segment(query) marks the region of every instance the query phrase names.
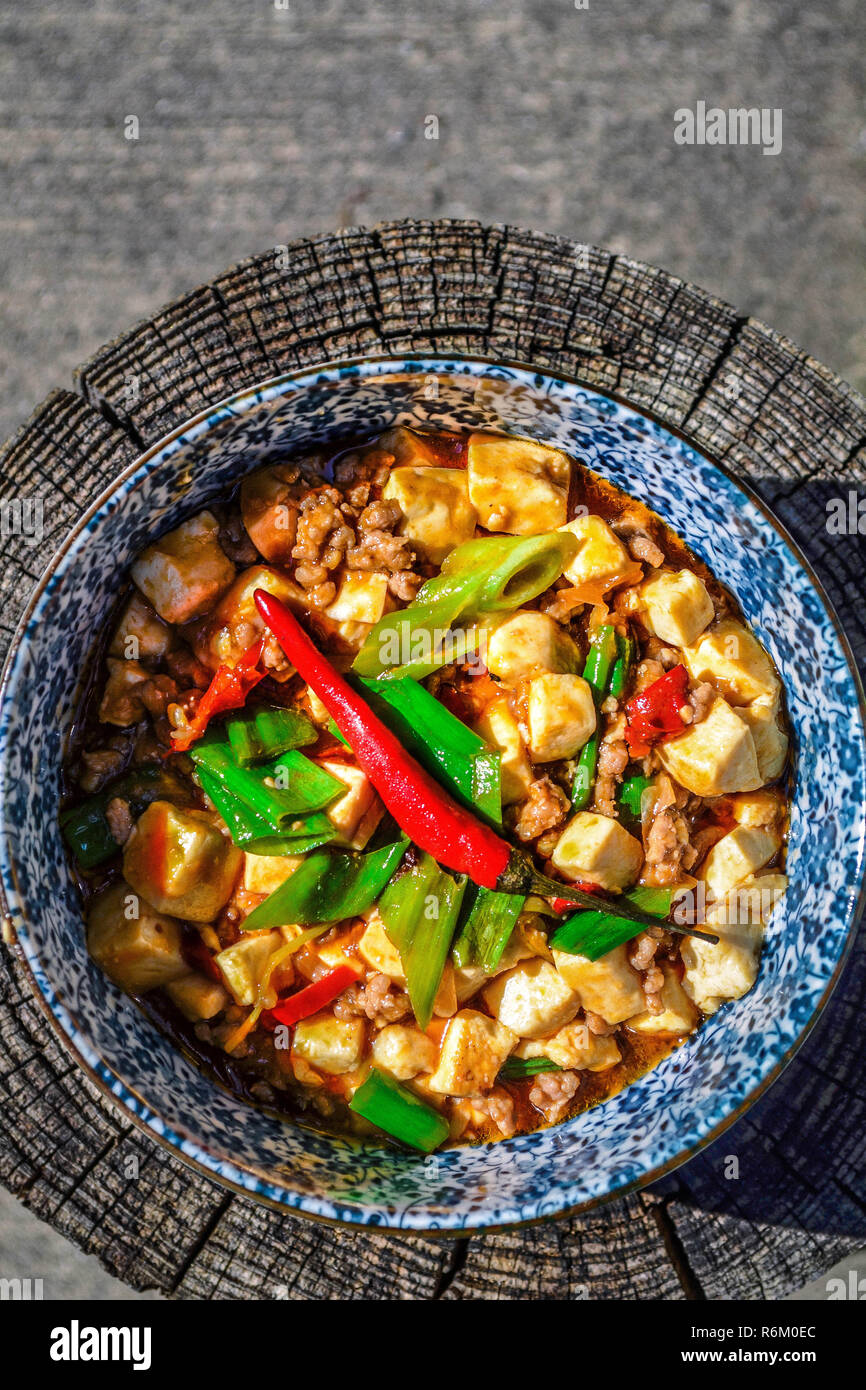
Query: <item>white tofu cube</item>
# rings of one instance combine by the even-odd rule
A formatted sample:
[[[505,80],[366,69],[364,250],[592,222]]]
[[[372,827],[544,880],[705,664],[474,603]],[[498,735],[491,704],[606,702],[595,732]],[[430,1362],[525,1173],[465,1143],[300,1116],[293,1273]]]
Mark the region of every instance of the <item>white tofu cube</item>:
[[[752,828],[740,825],[722,837],[711,849],[699,874],[705,880],[709,894],[715,898],[723,897],[728,891],[768,863],[780,848],[781,836],[775,831],[762,826]]]
[[[690,570],[683,569],[677,572],[663,571],[652,576],[641,586],[640,595],[643,608],[643,621],[648,630],[666,644],[682,647],[692,645],[714,617],[713,602],[702,580]]]
[[[338,1075],[353,1071],[361,1063],[365,1041],[365,1024],[361,1018],[342,1020],[329,1013],[321,1013],[300,1021],[295,1027],[292,1042],[292,1054],[302,1059],[310,1066],[329,1074]]]
[[[730,798],[731,809],[734,820],[739,824],[751,827],[770,826],[781,820],[783,805],[780,795],[775,789],[763,788],[754,792],[738,794]]]
[[[479,522],[488,531],[524,535],[534,535],[561,528],[567,519],[567,505],[572,463],[564,453],[537,443],[477,433],[470,436],[467,466],[469,497],[477,513]]]
[[[166,622],[182,624],[202,616],[211,609],[235,577],[235,567],[220,547],[218,540],[219,524],[211,512],[203,511],[163,537],[142,552],[130,568],[133,580],[156,611]]]
[[[609,891],[625,889],[636,881],[643,863],[643,847],[617,820],[591,812],[581,811],[569,820],[551,856],[552,863],[569,879],[592,882]]]
[[[744,624],[733,619],[724,619],[702,635],[696,642],[683,650],[683,659],[693,680],[710,682],[731,705],[746,705],[760,697],[776,697],[780,690],[780,682],[769,656],[750,630]]]
[[[639,976],[628,962],[626,945],[622,944],[595,961],[579,954],[571,954],[554,948],[553,955],[556,968],[568,986],[578,993],[583,1008],[597,1014],[610,1024],[620,1023],[643,1009],[645,1003]]]
[[[406,979],[399,952],[386,933],[384,923],[377,909],[373,908],[365,915],[367,925],[358,943],[358,952],[362,960],[374,971],[388,976],[396,985],[405,986]]]
[[[527,794],[532,781],[532,770],[521,735],[517,719],[510,707],[507,695],[493,700],[485,709],[476,726],[477,734],[495,750],[500,752],[501,784],[502,804],[507,805],[522,800]]]
[[[499,1021],[519,1036],[535,1038],[551,1033],[574,1018],[580,1007],[580,999],[577,993],[568,986],[553,964],[540,957],[533,957],[499,976],[484,989],[484,998],[487,1006]]]
[[[581,664],[579,650],[570,635],[549,615],[531,610],[519,610],[504,618],[494,618],[484,625],[485,641],[481,654],[490,673],[510,688],[526,676],[543,672],[576,673]]]
[[[600,516],[588,514],[576,518],[560,528],[573,534],[580,545],[577,554],[564,571],[566,577],[579,589],[590,588],[589,599],[600,602],[601,597],[611,589],[625,583],[636,583],[644,575],[641,566],[631,558],[624,544]]]
[[[238,1005],[251,1006],[256,1002],[257,987],[264,974],[265,968],[273,952],[284,944],[284,939],[279,930],[247,934],[236,943],[220,952],[215,958],[228,989]]]
[[[530,755],[535,763],[571,758],[580,750],[596,730],[596,711],[592,690],[587,681],[577,674],[551,674],[530,678],[526,703]]]
[[[655,1014],[645,1011],[629,1019],[626,1024],[630,1030],[645,1034],[661,1034],[682,1035],[691,1031],[697,1023],[698,1011],[684,989],[676,973],[666,961],[660,965],[666,979],[660,995],[663,1008],[661,1013]]]
[[[409,1080],[424,1072],[432,1072],[437,1064],[437,1048],[432,1039],[416,1028],[400,1024],[389,1024],[376,1034],[372,1046],[372,1054],[375,1065],[399,1081]]]
[[[371,448],[393,455],[396,466],[434,466],[441,460],[431,440],[422,432],[418,432],[402,426],[398,426],[384,432],[376,440]]]
[[[422,559],[439,566],[452,549],[474,537],[477,519],[475,509],[470,500],[467,473],[462,469],[425,466],[394,467],[383,491],[383,499],[397,501],[404,516],[399,532],[406,536]]]
[[[444,1031],[437,1068],[425,1083],[431,1092],[445,1095],[468,1096],[483,1092],[492,1086],[503,1063],[512,1050],[517,1040],[517,1035],[508,1027],[485,1015],[473,1010],[461,1010],[449,1022]]]
[[[713,1014],[725,1000],[739,998],[751,989],[757,977],[764,927],[787,886],[785,875],[769,874],[750,878],[730,891],[724,898],[711,905],[706,914],[706,926],[721,937],[717,945],[694,937],[685,938],[681,944],[681,955],[685,968],[684,989],[704,1014]]]
[[[585,1022],[575,1020],[548,1038],[519,1043],[514,1054],[521,1058],[546,1057],[565,1070],[586,1070],[594,1072],[606,1071],[622,1060],[619,1048],[613,1036],[597,1036],[592,1033]]]
[[[275,564],[290,565],[296,536],[300,489],[297,468],[294,464],[276,464],[255,471],[243,479],[240,491],[240,503],[243,522],[249,536],[255,546],[265,558]]]
[[[268,895],[280,887],[302,862],[302,857],[294,856],[262,855],[245,852],[242,883],[243,888],[250,893]]]
[[[90,955],[109,978],[128,993],[141,994],[190,973],[183,955],[180,926],[175,919],[157,912],[121,879],[99,893],[90,904],[87,921],[87,945]]]
[[[311,718],[317,726],[323,726],[327,725],[330,719],[330,715],[326,707],[316,693],[309,686],[305,686],[305,694]]]
[[[781,719],[780,697],[779,693],[772,697],[759,697],[746,706],[740,707],[737,712],[750,728],[756,749],[759,773],[763,781],[772,781],[779,777],[784,767],[788,750],[788,737],[782,726]]]
[[[171,646],[172,635],[168,626],[156,613],[140,593],[135,591],[125,606],[109,648],[109,656],[134,660],[163,656]]]
[[[739,714],[721,697],[717,696],[705,718],[675,738],[658,745],[658,755],[667,772],[687,790],[702,796],[713,797],[727,793],[756,790],[762,782],[752,733]]]
[[[343,575],[335,598],[325,611],[327,617],[337,623],[360,623],[372,625],[379,621],[385,611],[388,594],[388,577],[386,573],[349,570]]]
[[[218,982],[199,972],[190,973],[168,983],[165,991],[183,1015],[191,1021],[206,1021],[220,1013],[229,1004],[229,995],[225,988]]]
[[[363,847],[355,843],[360,828],[365,818],[375,808],[381,808],[376,792],[366,775],[359,767],[336,760],[321,760],[320,766],[347,787],[347,792],[327,808],[327,816],[338,831],[341,840],[354,848]],[[366,838],[372,831],[372,826]]]

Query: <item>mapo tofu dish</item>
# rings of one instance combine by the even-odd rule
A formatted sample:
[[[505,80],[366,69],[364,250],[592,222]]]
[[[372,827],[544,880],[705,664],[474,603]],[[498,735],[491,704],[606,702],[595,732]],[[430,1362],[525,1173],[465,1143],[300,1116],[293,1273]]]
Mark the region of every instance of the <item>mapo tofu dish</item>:
[[[271,464],[245,476],[234,491],[156,539],[133,561],[118,607],[92,652],[68,745],[60,824],[83,895],[88,949],[95,963],[194,1061],[249,1102],[308,1124],[428,1152],[443,1145],[497,1140],[560,1121],[619,1092],[755,983],[768,916],[785,888],[787,734],[781,678],[730,596],[658,516],[563,452],[523,438],[394,430]]]

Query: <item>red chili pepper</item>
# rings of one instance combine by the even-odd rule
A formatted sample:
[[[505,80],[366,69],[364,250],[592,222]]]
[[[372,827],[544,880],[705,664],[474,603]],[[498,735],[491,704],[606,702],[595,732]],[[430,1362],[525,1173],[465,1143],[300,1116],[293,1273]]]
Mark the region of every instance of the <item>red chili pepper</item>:
[[[259,640],[245,651],[234,666],[220,665],[199,702],[194,716],[187,726],[172,733],[172,751],[186,751],[192,743],[203,736],[211,719],[218,714],[244,705],[248,692],[263,679],[266,672],[255,669],[262,655],[263,639]]]
[[[688,673],[683,665],[678,664],[625,704],[627,718],[626,741],[633,756],[640,757],[649,752],[652,745],[683,732],[685,727],[679,711],[688,697]]]
[[[359,978],[357,971],[348,965],[339,965],[314,982],[279,1003],[272,1009],[262,1014],[261,1020],[268,1029],[271,1022],[291,1026],[323,1009]]]
[[[597,907],[599,899],[571,885],[556,883],[537,872],[529,860],[459,804],[419,764],[353,688],[317,648],[286,606],[265,590],[255,590],[256,607],[298,673],[320,699],[352,749],[359,764],[402,830],[444,867],[466,875],[482,887],[517,894],[534,892],[586,907]],[[660,920],[631,906],[619,914],[644,926],[658,926]]]
[[[574,908],[574,900],[560,897],[555,897],[550,900],[550,905],[553,911],[557,913],[561,913],[567,911],[571,912]],[[574,886],[578,888],[583,892],[591,894],[600,892],[599,885],[590,882],[578,881]]]

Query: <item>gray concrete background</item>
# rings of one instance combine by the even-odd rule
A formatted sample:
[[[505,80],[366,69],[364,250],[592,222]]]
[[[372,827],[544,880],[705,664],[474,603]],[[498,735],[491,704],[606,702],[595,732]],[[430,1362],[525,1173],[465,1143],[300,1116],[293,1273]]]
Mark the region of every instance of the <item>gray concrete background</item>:
[[[472,216],[562,233],[660,264],[763,318],[866,390],[866,290],[862,256],[866,206],[866,120],[863,73],[866,10],[858,0],[589,0],[585,10],[569,0],[215,0],[180,6],[170,0],[63,0],[0,2],[0,438],[10,432],[101,343],[241,257],[310,233],[397,216]],[[50,1274],[45,1296],[131,1296],[7,1197],[0,1195],[0,1270]],[[674,111],[698,102],[782,109],[782,153],[770,158],[755,147],[683,147],[674,142]],[[432,115],[439,120],[439,140],[424,138]],[[138,140],[128,140],[129,116],[138,120]]]

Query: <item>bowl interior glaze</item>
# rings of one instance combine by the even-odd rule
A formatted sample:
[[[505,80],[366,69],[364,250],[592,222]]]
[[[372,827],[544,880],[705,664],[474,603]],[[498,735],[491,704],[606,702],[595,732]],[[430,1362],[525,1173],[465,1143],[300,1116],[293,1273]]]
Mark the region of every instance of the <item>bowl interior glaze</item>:
[[[866,762],[859,682],[835,618],[801,556],[759,502],[700,453],[633,409],[564,381],[523,369],[472,360],[424,358],[353,363],[271,382],[199,416],[139,460],[80,523],[52,563],[36,591],[7,662],[0,723],[0,874],[9,913],[39,992],[67,1046],[129,1112],[189,1161],[245,1191],[319,1218],[407,1229],[462,1231],[537,1219],[591,1203],[656,1176],[717,1135],[779,1071],[808,1031],[838,975],[861,900]],[[183,1058],[88,960],[80,909],[56,826],[58,772],[80,672],[94,635],[116,598],[119,576],[146,541],[206,504],[256,466],[309,444],[372,432],[395,423],[448,428],[483,427],[532,436],[561,446],[660,513],[733,592],[783,675],[795,745],[788,893],[770,923],[758,983],[746,998],[723,1009],[656,1069],[617,1097],[564,1125],[500,1143],[423,1156],[339,1139],[267,1117],[224,1092]]]

